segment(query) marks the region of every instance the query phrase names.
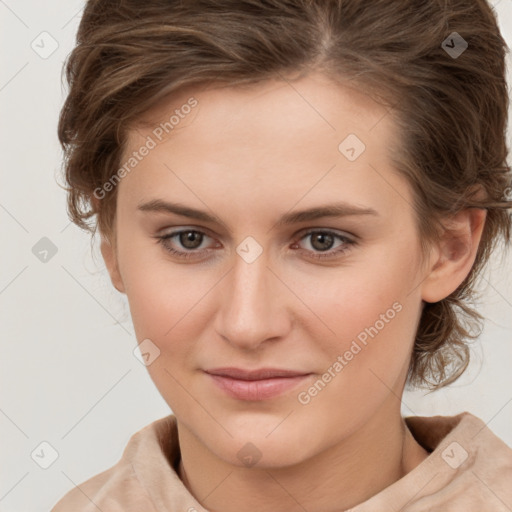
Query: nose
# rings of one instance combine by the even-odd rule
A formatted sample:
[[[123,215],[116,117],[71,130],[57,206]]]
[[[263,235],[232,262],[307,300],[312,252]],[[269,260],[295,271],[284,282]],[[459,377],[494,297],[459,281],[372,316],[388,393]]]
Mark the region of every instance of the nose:
[[[216,331],[231,345],[244,350],[256,350],[266,342],[284,338],[290,327],[290,316],[287,312],[287,303],[286,294],[292,295],[270,266],[264,250],[261,255],[251,262],[247,261],[237,253],[235,257],[233,266],[219,288],[219,307],[216,320]]]

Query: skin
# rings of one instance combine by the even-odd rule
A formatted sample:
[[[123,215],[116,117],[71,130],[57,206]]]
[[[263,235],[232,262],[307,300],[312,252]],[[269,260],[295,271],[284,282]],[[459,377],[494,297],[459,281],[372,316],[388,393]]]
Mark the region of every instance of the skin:
[[[138,342],[149,338],[161,353],[147,368],[157,388],[177,418],[182,459],[178,473],[192,494],[210,511],[337,511],[357,505],[404,476],[428,456],[406,428],[399,410],[414,338],[424,302],[437,302],[455,290],[472,268],[485,219],[484,210],[467,210],[452,218],[444,236],[422,260],[409,183],[393,171],[387,149],[400,139],[387,109],[356,90],[336,84],[318,73],[293,82],[270,81],[241,89],[219,86],[189,90],[162,101],[144,117],[154,127],[194,95],[200,104],[119,183],[113,241],[103,236],[101,249],[114,286],[127,296]],[[229,397],[216,387],[203,370],[223,366],[247,368],[276,367],[311,372],[304,384],[268,401],[244,401]],[[398,301],[402,308],[306,406],[296,396],[317,381],[364,329],[372,325]],[[341,201],[374,209],[379,214],[323,218],[282,227],[275,223],[285,213]],[[140,211],[137,206],[153,199],[173,201],[216,215],[223,224],[196,220],[170,213]],[[186,247],[176,235],[166,246],[200,256],[184,260],[170,254],[156,236],[188,228],[205,234]],[[366,150],[352,163],[337,148],[350,132],[366,144]],[[250,265],[235,250],[250,235],[263,251]],[[152,132],[148,126],[130,130],[125,156],[138,149]],[[337,238],[325,242],[303,234],[309,229],[333,231],[358,242],[352,246]],[[255,445],[261,457],[249,468],[236,455],[248,443]],[[321,260],[314,257],[325,249],[331,254],[344,245],[346,252]]]

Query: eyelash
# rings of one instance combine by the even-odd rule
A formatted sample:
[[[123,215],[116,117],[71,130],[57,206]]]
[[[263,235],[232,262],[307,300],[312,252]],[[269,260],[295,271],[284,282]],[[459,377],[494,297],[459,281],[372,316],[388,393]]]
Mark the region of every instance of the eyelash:
[[[318,259],[328,258],[331,259],[340,256],[350,250],[351,246],[355,246],[356,242],[344,236],[329,230],[311,229],[300,236],[294,245],[312,234],[317,233],[330,235],[342,241],[345,245],[343,248],[328,252],[320,253],[314,253],[311,258]],[[196,251],[198,250],[180,251],[176,250],[170,247],[166,244],[167,240],[171,239],[183,233],[192,232],[207,236],[207,234],[201,231],[193,229],[184,229],[165,234],[166,235],[156,236],[158,243],[162,245],[164,249],[172,255],[184,259],[194,258],[199,254],[209,251],[207,250]]]

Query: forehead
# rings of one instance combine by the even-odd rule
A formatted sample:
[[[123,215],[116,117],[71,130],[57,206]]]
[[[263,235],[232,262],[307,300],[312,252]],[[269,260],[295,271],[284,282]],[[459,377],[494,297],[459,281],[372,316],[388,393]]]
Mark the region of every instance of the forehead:
[[[296,202],[307,192],[309,201],[323,197],[328,190],[334,200],[336,189],[347,197],[364,193],[374,196],[373,201],[384,203],[392,196],[404,196],[405,191],[389,190],[392,168],[389,156],[389,147],[397,142],[396,128],[387,108],[352,87],[333,82],[322,75],[312,75],[294,82],[274,80],[238,87],[219,85],[187,89],[166,98],[145,113],[143,123],[130,131],[124,159],[151,139],[155,145],[137,165],[139,170],[127,176],[130,186],[139,196],[174,191],[187,195],[196,203],[199,193],[219,198],[227,192],[240,194],[240,205],[249,204],[250,200]]]
[[[360,91],[357,86],[348,81],[334,81],[320,73],[312,73],[306,77],[295,81],[273,79],[260,82],[233,86],[226,84],[197,85],[190,88],[186,88],[165,97],[139,117],[137,129],[128,131],[132,139],[139,133],[149,133],[162,123],[168,122],[175,112],[172,134],[175,139],[185,127],[195,123],[196,127],[207,126],[209,121],[217,123],[217,128],[226,127],[239,121],[249,127],[262,119],[266,122],[271,121],[276,130],[280,127],[297,130],[302,126],[311,128],[315,127],[326,132],[338,132],[339,137],[347,128],[357,130],[362,134],[373,129],[389,113],[389,109]],[[192,100],[197,103],[192,112],[183,114],[182,110],[189,111],[188,106]],[[170,137],[171,131],[164,130],[162,138],[166,140]],[[303,122],[296,124],[299,119]]]

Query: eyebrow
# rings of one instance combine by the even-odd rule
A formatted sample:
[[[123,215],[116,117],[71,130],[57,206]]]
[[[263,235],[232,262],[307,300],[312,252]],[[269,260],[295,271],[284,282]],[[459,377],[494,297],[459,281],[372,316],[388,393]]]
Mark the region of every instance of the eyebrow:
[[[372,208],[358,206],[345,203],[333,203],[298,211],[294,211],[286,213],[274,225],[280,227],[327,217],[340,217],[362,215],[370,215],[379,216],[378,212]],[[219,218],[204,211],[189,207],[178,203],[166,201],[159,199],[154,199],[138,205],[138,210],[146,212],[162,212],[171,213],[205,222],[216,223],[225,227],[227,226]]]

